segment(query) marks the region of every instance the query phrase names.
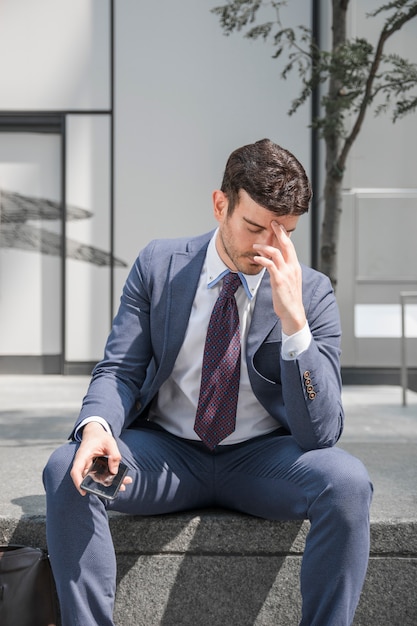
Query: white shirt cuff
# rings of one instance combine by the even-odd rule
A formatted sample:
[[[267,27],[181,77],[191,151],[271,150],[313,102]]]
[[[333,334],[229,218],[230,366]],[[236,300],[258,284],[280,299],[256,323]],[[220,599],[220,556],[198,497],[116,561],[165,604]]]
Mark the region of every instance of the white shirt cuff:
[[[296,360],[300,354],[306,350],[307,350],[310,344],[312,337],[308,322],[306,322],[304,328],[297,332],[289,336],[282,332],[282,349],[281,353],[284,360]]]
[[[98,416],[91,416],[86,418],[79,424],[79,425],[76,429],[74,435],[74,440],[77,441],[81,441],[81,436],[79,435],[79,431],[87,424],[91,422],[96,422],[100,423],[105,430],[110,434],[111,434],[111,430],[106,420]]]

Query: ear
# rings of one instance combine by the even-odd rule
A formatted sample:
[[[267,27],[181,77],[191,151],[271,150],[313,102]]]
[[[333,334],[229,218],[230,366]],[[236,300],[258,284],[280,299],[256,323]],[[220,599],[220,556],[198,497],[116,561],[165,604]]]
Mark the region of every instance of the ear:
[[[223,192],[219,190],[215,190],[212,195],[214,216],[216,220],[220,223],[222,223],[226,217],[228,208],[228,201],[227,197]]]

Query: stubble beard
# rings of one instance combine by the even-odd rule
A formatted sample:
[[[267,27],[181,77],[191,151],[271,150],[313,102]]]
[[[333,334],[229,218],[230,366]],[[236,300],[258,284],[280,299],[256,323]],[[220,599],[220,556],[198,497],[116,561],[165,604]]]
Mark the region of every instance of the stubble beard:
[[[247,275],[256,275],[263,269],[260,265],[253,263],[254,253],[249,252],[245,253],[238,253],[232,244],[229,245],[228,241],[224,239],[223,233],[219,232],[219,236],[221,247],[226,258],[226,265],[233,271],[237,271]]]

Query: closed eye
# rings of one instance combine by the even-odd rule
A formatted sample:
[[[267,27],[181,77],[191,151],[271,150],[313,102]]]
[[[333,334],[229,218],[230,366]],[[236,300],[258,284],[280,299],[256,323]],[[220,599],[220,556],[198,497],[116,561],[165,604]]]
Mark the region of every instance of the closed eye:
[[[265,227],[250,220],[245,217],[243,217],[243,219],[247,226],[247,230],[251,233],[255,234],[259,234],[265,230]]]
[[[265,229],[263,228],[256,228],[252,227],[251,229],[249,226],[247,230],[251,233],[256,234],[262,233],[261,232]]]

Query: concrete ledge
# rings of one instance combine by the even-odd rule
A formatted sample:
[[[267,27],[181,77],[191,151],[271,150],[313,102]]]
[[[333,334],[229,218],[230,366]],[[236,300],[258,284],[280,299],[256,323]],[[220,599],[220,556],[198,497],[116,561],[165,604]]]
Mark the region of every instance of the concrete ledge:
[[[115,615],[117,626],[136,626],[179,625],[208,626],[220,624],[296,626],[300,617],[299,575],[305,539],[310,525],[306,522],[271,522],[224,511],[208,510],[166,516],[145,518],[111,514],[110,523],[114,539],[118,564],[118,587]],[[415,626],[417,619],[417,598],[415,594],[415,583],[417,575],[417,520],[373,522],[371,526],[371,558],[365,585],[354,624],[358,626]],[[0,518],[0,541],[7,543],[20,543],[45,547],[45,520],[42,515],[18,519]]]

